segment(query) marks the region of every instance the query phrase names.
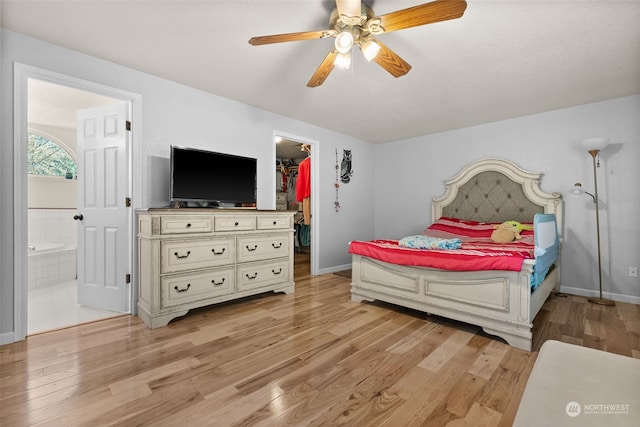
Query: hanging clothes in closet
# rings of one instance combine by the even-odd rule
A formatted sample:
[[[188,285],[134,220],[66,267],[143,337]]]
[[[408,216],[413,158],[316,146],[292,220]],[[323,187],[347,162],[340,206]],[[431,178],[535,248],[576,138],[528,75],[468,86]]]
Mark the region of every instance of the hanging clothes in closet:
[[[302,151],[306,151],[308,155],[298,166],[298,175],[296,183],[296,197],[297,201],[302,203],[303,209],[304,224],[309,225],[311,222],[311,208],[310,204],[311,190],[311,169],[310,144],[303,144],[301,148]]]

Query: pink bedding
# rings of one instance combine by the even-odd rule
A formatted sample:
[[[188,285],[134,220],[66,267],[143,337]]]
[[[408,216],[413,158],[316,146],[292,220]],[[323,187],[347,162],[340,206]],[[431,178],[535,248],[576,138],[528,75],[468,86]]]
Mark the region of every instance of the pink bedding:
[[[496,270],[521,271],[523,260],[534,257],[533,231],[525,231],[521,234],[523,239],[508,243],[499,244],[492,241],[490,237],[496,224],[462,220],[443,217],[427,228],[422,234],[430,237],[447,239],[458,238],[462,241],[461,249],[414,249],[399,246],[397,240],[354,241],[350,243],[349,253],[365,256],[390,263],[411,266],[417,266],[459,271]]]

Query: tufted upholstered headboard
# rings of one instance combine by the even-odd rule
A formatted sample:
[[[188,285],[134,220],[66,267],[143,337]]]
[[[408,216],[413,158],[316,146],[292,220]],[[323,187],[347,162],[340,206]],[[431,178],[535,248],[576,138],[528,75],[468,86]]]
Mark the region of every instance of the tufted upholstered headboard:
[[[541,173],[527,172],[510,161],[499,159],[484,159],[466,166],[455,176],[445,181],[446,189],[444,195],[432,199],[432,222],[443,216],[485,222],[503,222],[509,220],[515,220],[521,222],[533,222],[533,218],[536,213],[555,213],[559,233],[562,234],[562,199],[560,193],[544,193],[539,186]]]

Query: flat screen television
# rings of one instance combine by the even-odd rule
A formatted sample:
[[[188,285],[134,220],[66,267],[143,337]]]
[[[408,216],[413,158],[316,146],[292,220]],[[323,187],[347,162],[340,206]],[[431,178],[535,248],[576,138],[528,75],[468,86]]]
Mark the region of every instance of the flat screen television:
[[[205,207],[235,207],[256,208],[257,194],[257,159],[198,149],[183,147],[171,146],[170,165],[170,198],[173,206],[183,205]]]

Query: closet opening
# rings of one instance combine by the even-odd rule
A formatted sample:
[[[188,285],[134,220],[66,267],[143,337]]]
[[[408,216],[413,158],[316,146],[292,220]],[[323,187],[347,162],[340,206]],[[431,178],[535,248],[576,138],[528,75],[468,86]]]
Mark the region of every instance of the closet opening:
[[[294,254],[295,276],[311,274],[312,255],[312,208],[313,200],[311,180],[311,165],[313,146],[314,145],[304,142],[280,136],[276,138],[276,157],[275,161],[276,175],[275,191],[276,209],[294,211]]]

